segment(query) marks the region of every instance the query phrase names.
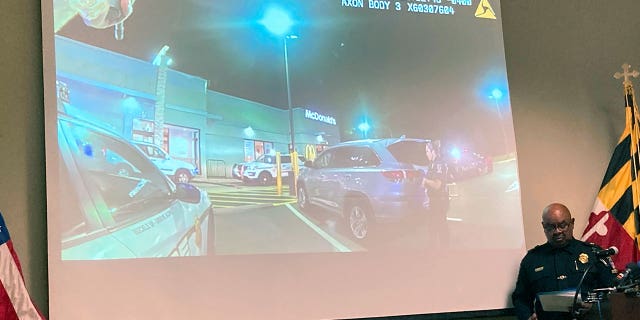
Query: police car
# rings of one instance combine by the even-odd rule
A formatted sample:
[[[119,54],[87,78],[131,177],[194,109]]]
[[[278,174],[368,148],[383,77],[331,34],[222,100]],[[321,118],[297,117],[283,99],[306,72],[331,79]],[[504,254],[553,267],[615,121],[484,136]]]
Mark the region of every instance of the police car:
[[[61,190],[58,198],[57,208],[61,215],[57,221],[50,221],[61,229],[61,256],[63,260],[83,260],[205,255],[212,250],[213,218],[211,203],[206,193],[189,184],[172,182],[137,148],[121,137],[90,122],[80,120],[59,112],[57,129],[59,153],[59,177],[57,190]]]
[[[256,182],[263,185],[266,185],[273,182],[277,175],[276,156],[274,155],[266,155],[266,154],[259,157],[254,161],[243,164],[242,176],[242,180],[247,183],[254,183]],[[290,172],[292,171],[291,156],[287,154],[285,155],[281,155],[280,159],[281,163],[281,174],[283,178],[288,177]],[[304,158],[299,155],[298,164],[299,169],[304,165]]]

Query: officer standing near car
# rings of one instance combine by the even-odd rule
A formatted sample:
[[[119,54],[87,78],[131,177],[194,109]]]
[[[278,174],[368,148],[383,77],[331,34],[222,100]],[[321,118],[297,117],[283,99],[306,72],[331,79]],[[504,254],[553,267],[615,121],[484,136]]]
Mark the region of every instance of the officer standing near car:
[[[447,178],[449,175],[447,166],[440,156],[439,140],[434,143],[427,142],[425,146],[425,154],[428,161],[426,175],[423,181],[423,186],[425,187],[428,199],[427,210],[427,228],[430,238],[437,247],[448,247],[449,243],[449,230],[447,222],[447,212],[449,208],[449,194],[447,184]]]
[[[586,292],[598,288],[609,288],[615,284],[616,271],[606,259],[597,257],[596,253],[602,248],[573,238],[574,221],[567,206],[557,203],[553,203],[544,208],[542,215],[542,226],[547,240],[545,244],[539,245],[529,251],[521,262],[515,290],[512,295],[512,300],[518,320],[567,320],[572,319],[576,316],[569,312],[544,312],[536,296],[543,292],[558,291],[577,288],[584,274],[584,279],[581,286],[582,291]]]

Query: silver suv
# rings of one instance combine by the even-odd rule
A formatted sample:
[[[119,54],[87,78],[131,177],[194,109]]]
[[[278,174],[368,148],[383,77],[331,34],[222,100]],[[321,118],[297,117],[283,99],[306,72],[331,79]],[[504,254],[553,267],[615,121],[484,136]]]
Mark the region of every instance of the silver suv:
[[[331,147],[322,152],[313,162],[307,162],[298,179],[297,201],[300,208],[304,211],[313,205],[329,210],[343,218],[351,235],[358,240],[369,238],[371,229],[379,223],[399,221],[413,215],[425,215],[424,204],[428,202],[422,182],[426,165],[425,146],[428,140],[400,138],[374,140],[361,140],[342,143]]]
[[[177,183],[189,183],[193,177],[199,174],[199,171],[195,165],[184,161],[172,158],[168,153],[158,146],[150,143],[136,141],[132,141],[132,143],[142,150],[145,155],[164,173]]]

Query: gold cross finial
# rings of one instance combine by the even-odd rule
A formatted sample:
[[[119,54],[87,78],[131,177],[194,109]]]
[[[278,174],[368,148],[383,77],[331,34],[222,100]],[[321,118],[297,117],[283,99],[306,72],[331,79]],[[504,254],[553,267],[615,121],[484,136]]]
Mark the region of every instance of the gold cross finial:
[[[622,73],[618,72],[615,73],[614,76],[615,79],[619,79],[623,77],[624,77],[623,85],[631,85],[631,81],[629,77],[631,76],[635,78],[639,76],[640,74],[637,70],[630,71],[631,66],[626,63],[622,65],[623,71]]]

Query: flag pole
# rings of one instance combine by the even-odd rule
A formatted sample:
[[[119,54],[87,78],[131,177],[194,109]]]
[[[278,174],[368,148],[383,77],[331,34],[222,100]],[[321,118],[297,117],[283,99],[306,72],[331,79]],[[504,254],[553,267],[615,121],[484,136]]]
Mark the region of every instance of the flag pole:
[[[639,129],[640,131],[638,109],[635,100],[633,87],[630,80],[625,86],[627,104],[632,114],[632,120],[631,127],[632,125],[631,138],[633,147],[631,151],[632,167],[632,192],[634,196],[634,207],[633,211],[634,223],[634,239],[637,245],[640,247],[638,235],[640,230],[640,212],[637,204],[640,204],[640,187],[638,177],[638,161],[640,153],[640,145],[639,136],[640,138]],[[637,262],[638,257],[636,257]]]

